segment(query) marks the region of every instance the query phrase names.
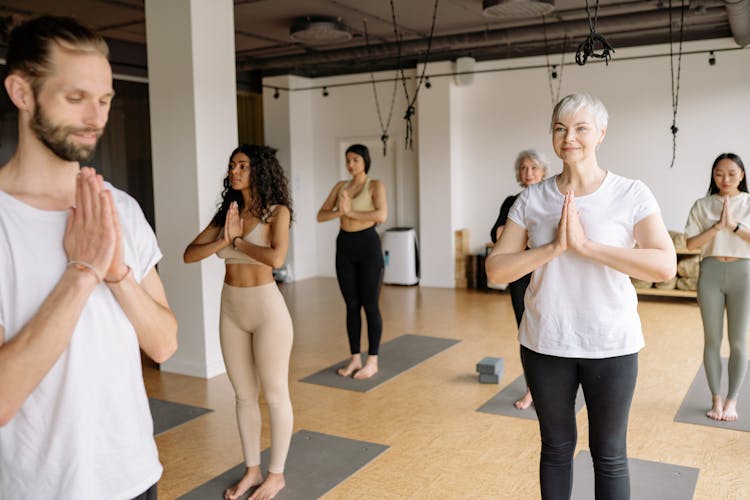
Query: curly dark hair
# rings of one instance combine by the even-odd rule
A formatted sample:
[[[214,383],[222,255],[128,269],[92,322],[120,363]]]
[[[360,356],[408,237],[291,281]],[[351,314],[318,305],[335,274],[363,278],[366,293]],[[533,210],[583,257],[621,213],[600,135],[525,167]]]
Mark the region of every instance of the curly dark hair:
[[[276,156],[277,149],[268,146],[243,144],[231,152],[229,159],[238,153],[244,153],[250,159],[250,187],[253,206],[248,207],[250,213],[265,223],[271,214],[271,205],[284,205],[290,210],[290,224],[293,217],[292,203],[289,193],[287,178]],[[211,223],[214,227],[222,227],[225,223],[230,204],[236,201],[240,211],[244,209],[244,200],[241,192],[232,188],[228,172],[223,181],[222,199]]]

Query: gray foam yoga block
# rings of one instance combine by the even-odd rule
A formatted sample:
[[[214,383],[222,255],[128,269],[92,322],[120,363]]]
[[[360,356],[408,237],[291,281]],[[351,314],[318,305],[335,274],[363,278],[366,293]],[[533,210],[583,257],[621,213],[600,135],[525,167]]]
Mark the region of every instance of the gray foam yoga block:
[[[504,364],[503,358],[486,357],[476,364],[476,371],[481,374],[497,374],[502,373]]]
[[[501,376],[501,374],[479,374],[479,383],[494,384],[498,384]]]

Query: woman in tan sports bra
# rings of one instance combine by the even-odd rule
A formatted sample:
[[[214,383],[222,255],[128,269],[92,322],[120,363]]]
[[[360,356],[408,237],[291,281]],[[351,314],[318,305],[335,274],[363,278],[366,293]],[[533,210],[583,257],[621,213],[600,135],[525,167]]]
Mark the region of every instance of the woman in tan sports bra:
[[[239,428],[247,470],[243,478],[224,492],[224,499],[237,499],[253,487],[258,487],[249,498],[254,500],[272,498],[285,486],[283,471],[292,433],[293,417],[288,386],[288,371],[293,335],[292,322],[284,300],[273,278],[273,268],[281,267],[286,259],[292,213],[287,180],[272,148],[258,145],[242,145],[231,153],[220,207],[211,222],[186,248],[184,258],[185,263],[196,262],[215,254],[226,261],[226,271],[221,298],[220,331],[221,347],[229,378],[235,390]],[[261,418],[258,397],[261,386],[268,406],[271,422],[271,453],[268,476],[264,479],[260,470],[260,442]]]
[[[318,212],[317,221],[322,222],[338,218],[341,225],[336,248],[336,270],[338,282],[346,304],[347,312],[346,322],[351,356],[349,363],[337,371],[338,375],[364,379],[372,377],[378,370],[378,353],[382,330],[382,321],[378,303],[384,268],[384,264],[379,235],[375,229],[376,225],[385,221],[387,217],[386,193],[382,182],[370,179],[367,174],[370,166],[370,156],[366,146],[356,144],[349,147],[346,152],[346,168],[352,176],[351,181],[339,181],[333,188]],[[368,338],[368,355],[364,367],[360,356],[361,312],[364,307],[367,322]]]

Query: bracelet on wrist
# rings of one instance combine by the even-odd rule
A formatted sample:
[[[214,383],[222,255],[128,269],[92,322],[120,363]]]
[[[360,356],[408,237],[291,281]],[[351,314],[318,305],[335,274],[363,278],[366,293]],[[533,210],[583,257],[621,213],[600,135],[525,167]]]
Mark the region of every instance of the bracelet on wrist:
[[[736,226],[733,230],[734,234],[735,232],[736,234],[742,225],[739,221]]]
[[[70,260],[67,265],[67,267],[74,266],[75,269],[81,271],[90,271],[96,276],[98,283],[101,283],[103,279],[99,272],[93,265],[83,261],[77,260]]]
[[[238,238],[241,239],[243,238],[241,236],[237,236],[232,239],[232,247],[236,249],[236,241]]]
[[[125,280],[127,277],[131,272],[131,267],[126,265],[126,272],[119,279],[113,280],[109,280],[105,278],[104,279],[103,281],[108,284],[118,284]]]

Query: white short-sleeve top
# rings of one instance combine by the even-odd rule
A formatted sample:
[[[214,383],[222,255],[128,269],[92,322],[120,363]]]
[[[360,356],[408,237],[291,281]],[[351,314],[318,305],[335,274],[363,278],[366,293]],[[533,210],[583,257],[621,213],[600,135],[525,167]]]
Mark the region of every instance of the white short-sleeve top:
[[[572,251],[566,251],[534,271],[525,296],[525,313],[519,329],[519,340],[522,345],[536,352],[555,356],[579,358],[604,358],[631,354],[639,351],[644,345],[640,319],[637,312],[637,297],[628,275],[609,267],[584,258]],[[608,172],[602,183],[593,193],[575,199],[583,228],[588,238],[605,245],[627,248],[634,247],[634,226],[646,217],[659,212],[659,207],[652,193],[644,183]],[[555,176],[527,188],[519,196],[509,214],[509,219],[527,230],[530,249],[547,244],[555,239],[565,196],[559,191]]]

